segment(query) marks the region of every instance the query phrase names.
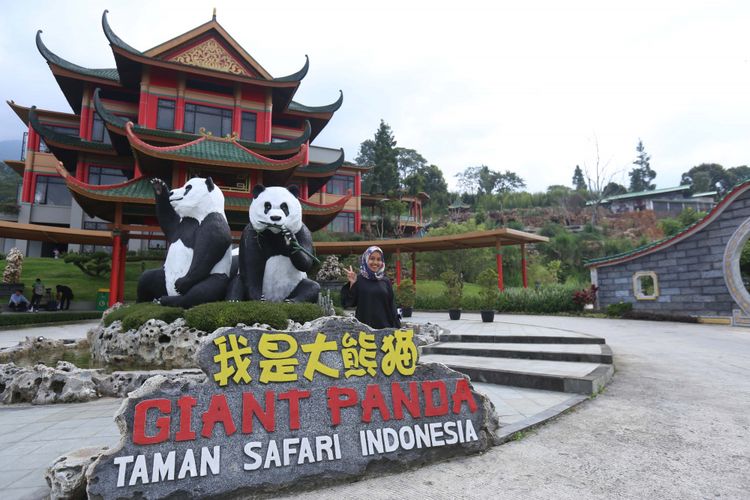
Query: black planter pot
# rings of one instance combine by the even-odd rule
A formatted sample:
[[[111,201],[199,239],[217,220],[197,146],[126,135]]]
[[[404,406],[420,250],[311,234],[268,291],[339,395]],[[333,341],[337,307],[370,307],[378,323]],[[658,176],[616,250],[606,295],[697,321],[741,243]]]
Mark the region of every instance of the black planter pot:
[[[461,309],[449,309],[448,312],[449,312],[449,316],[451,320],[459,320],[461,316]]]
[[[482,320],[482,322],[493,322],[494,320],[495,311],[493,310],[481,310],[480,312]]]
[[[402,313],[402,317],[406,318],[412,316],[412,308],[410,307],[402,307],[401,309]]]

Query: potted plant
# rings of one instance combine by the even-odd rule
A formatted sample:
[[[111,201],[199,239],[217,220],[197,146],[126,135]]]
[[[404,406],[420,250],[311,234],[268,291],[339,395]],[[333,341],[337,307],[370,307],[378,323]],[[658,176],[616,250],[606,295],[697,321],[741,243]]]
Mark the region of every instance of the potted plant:
[[[412,313],[412,308],[414,307],[416,296],[416,292],[415,285],[410,281],[404,279],[396,288],[396,300],[399,306],[402,310],[402,317],[411,317]]]
[[[461,303],[463,291],[463,282],[460,276],[453,270],[449,270],[444,272],[440,275],[442,280],[445,284],[447,289],[447,295],[449,306],[449,316],[451,320],[456,320],[460,319],[461,313]]]
[[[493,322],[495,310],[499,296],[499,292],[497,287],[498,279],[497,273],[493,270],[489,268],[478,275],[477,282],[481,288],[479,293],[480,297],[480,311],[483,322]]]

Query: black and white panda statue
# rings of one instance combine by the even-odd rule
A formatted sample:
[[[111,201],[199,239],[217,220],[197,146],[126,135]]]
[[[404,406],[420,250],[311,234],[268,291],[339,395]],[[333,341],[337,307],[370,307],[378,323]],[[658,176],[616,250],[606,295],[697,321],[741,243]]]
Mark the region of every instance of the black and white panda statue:
[[[239,274],[233,278],[227,294],[227,300],[237,301],[248,300],[263,300],[275,302],[317,302],[321,285],[307,278],[307,273],[314,265],[312,234],[302,221],[302,209],[298,197],[299,193],[296,187],[266,187],[257,184],[253,189],[253,198],[249,210],[249,223],[243,231],[239,249]]]
[[[151,183],[155,194],[157,218],[169,244],[166,258],[163,268],[146,271],[140,277],[137,290],[137,302],[145,302],[157,300],[161,305],[188,308],[199,304],[223,300],[226,294],[231,264],[231,233],[224,211],[224,195],[210,178],[192,178],[181,188],[172,190],[160,179],[152,179]]]

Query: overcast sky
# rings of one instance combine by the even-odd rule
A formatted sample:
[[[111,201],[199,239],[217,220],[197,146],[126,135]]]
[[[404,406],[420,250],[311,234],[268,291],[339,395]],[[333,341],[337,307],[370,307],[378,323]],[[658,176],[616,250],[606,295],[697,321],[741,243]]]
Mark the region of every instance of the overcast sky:
[[[216,5],[218,22],[275,77],[298,71],[308,53],[312,65],[294,100],[309,105],[329,104],[344,90],[344,104],[314,144],[345,149],[347,159],[355,159],[360,142],[373,136],[381,118],[391,125],[399,146],[416,149],[430,162],[440,166],[451,188],[456,187],[455,174],[470,166],[485,164],[495,170],[512,170],[525,179],[530,190],[543,190],[550,184],[570,185],[575,164],[593,166],[597,141],[602,163],[622,174],[614,179],[625,184],[639,137],[652,157],[658,188],[678,185],[681,173],[700,163],[715,162],[727,167],[750,164],[750,2],[576,1],[415,2],[382,0],[377,2],[288,0],[283,2],[236,1],[71,1],[4,2],[0,36],[0,97],[23,105],[65,111],[71,111],[33,40],[37,29],[42,29],[44,43],[58,55],[86,68],[114,67],[112,52],[101,29],[100,16],[106,7],[111,28],[127,43],[143,51],[208,21]],[[24,127],[6,105],[0,112],[0,140],[20,139]]]

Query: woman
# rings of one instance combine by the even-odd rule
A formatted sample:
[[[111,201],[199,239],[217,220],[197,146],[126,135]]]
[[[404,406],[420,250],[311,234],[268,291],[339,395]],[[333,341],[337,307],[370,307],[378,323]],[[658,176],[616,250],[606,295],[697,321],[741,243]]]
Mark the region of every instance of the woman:
[[[356,307],[355,318],[374,329],[387,328],[397,328],[401,326],[396,310],[393,289],[389,280],[385,275],[385,267],[382,250],[376,246],[372,246],[365,251],[360,260],[360,269],[358,274],[350,266],[347,272],[348,283],[343,287],[341,293],[343,307]]]

